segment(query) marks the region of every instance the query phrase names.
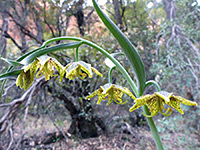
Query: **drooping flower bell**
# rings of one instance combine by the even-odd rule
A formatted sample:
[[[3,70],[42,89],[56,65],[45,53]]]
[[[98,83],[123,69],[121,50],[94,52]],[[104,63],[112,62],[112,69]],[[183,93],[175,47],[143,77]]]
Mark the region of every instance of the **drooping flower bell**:
[[[118,104],[124,104],[128,101],[123,102],[122,99],[122,97],[124,93],[131,97],[132,99],[136,99],[134,95],[130,92],[130,90],[124,87],[117,85],[109,83],[105,84],[104,86],[100,86],[100,89],[98,89],[95,91],[90,95],[85,98],[88,99],[89,99],[97,95],[98,95],[98,100],[97,104],[101,104],[99,103],[103,100],[108,100],[107,105],[110,105],[112,102],[113,101],[117,103]]]
[[[32,84],[34,80],[34,76],[39,67],[39,61],[37,58],[36,60],[32,62],[32,63],[27,66],[24,66],[23,69],[24,69],[19,75],[16,81],[16,85],[20,87],[22,90],[24,87],[24,90],[27,90]]]
[[[54,58],[47,56],[42,56],[38,57],[31,63],[27,66],[23,67],[24,70],[21,72],[16,81],[16,85],[19,86],[20,86],[21,89],[27,90],[32,84],[34,80],[35,73],[37,72],[36,76],[37,77],[39,78],[40,77],[44,74],[45,74],[45,79],[46,81],[50,79],[50,77],[54,76],[54,67],[58,70],[59,74],[63,74],[64,70],[64,67]],[[39,70],[37,73],[38,68]]]
[[[90,66],[92,65],[82,61],[77,61],[79,62],[75,62],[68,64],[65,68],[65,73],[66,73],[65,77],[71,80],[75,79],[78,75],[80,79],[83,79],[88,76],[89,76],[91,79],[93,75],[92,71],[93,72],[102,77],[102,74],[96,69]],[[62,78],[64,75],[64,74],[60,77]]]
[[[39,60],[39,67],[40,65],[39,69],[40,69],[37,74],[36,77],[39,77],[43,75],[44,73],[45,77],[45,81],[49,80],[50,78],[54,76],[54,67],[56,68],[59,73],[59,74],[63,74],[64,70],[64,67],[54,58],[47,56],[41,56],[37,58],[35,58]],[[61,77],[60,80],[61,82]]]
[[[145,104],[146,104],[149,109],[150,109],[151,115],[149,116],[143,113],[146,117],[152,117],[158,114],[159,112],[165,116],[167,116],[171,115],[172,111],[172,110],[170,107],[167,109],[164,108],[165,103],[166,104],[170,106],[178,111],[182,114],[184,114],[180,106],[180,102],[181,103],[185,105],[192,106],[197,106],[197,103],[195,102],[190,101],[179,96],[174,96],[173,93],[169,93],[165,91],[162,91],[158,92],[153,93],[155,94],[150,95],[150,94],[142,96],[142,97],[136,99],[135,101],[136,103],[128,110],[131,112],[135,110]],[[163,110],[168,110],[165,112],[163,112]]]

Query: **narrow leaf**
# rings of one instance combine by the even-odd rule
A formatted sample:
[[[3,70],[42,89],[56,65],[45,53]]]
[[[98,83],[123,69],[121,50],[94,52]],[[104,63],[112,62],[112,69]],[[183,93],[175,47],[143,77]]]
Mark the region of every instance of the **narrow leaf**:
[[[0,80],[4,80],[10,78],[16,77],[24,70],[22,69],[18,70],[17,70],[5,73],[0,75]]]
[[[21,63],[26,64],[28,64],[32,62],[35,58],[40,56],[43,55],[47,54],[48,53],[57,51],[65,49],[75,48],[82,42],[72,42],[70,43],[60,44],[53,46],[44,48],[39,50],[32,53],[21,61]]]
[[[91,0],[93,1],[94,8],[95,8],[98,15],[106,26],[110,31],[116,39],[127,57],[129,61],[136,76],[137,83],[139,90],[139,94],[140,96],[143,92],[145,85],[145,72],[144,65],[136,49],[131,43],[128,39],[120,30],[113,22],[113,21],[109,19],[99,6],[97,4],[95,0]]]
[[[12,60],[1,57],[1,59],[13,66],[15,66],[24,65],[19,62],[14,60]]]

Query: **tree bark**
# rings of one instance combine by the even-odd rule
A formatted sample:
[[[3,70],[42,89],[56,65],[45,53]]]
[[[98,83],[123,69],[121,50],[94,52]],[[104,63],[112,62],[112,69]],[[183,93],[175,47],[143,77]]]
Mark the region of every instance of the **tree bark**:
[[[93,113],[93,109],[90,103],[91,102],[84,99],[80,100],[76,100],[79,102],[79,106],[75,105],[71,99],[67,96],[65,94],[61,93],[55,89],[54,88],[54,92],[60,94],[56,94],[56,97],[64,102],[64,106],[69,112],[71,116],[72,120],[72,122],[68,130],[69,133],[75,135],[77,135],[83,138],[87,138],[94,137],[98,136],[96,123],[103,131],[106,131],[106,127],[103,121],[100,119],[96,117],[94,117]],[[66,90],[74,95],[76,99],[79,99],[79,97],[82,97],[89,94],[87,89],[86,84],[88,84],[88,80],[87,83],[82,83],[82,85],[80,87],[77,83],[76,89],[74,94],[72,90],[71,89],[73,88],[65,89]],[[50,86],[48,89],[48,90],[51,94],[52,92],[52,90]],[[81,88],[85,88],[83,92]]]
[[[83,35],[84,37],[84,32],[85,32],[84,28],[85,24],[85,19],[83,11],[83,0],[79,0],[78,4],[77,2],[77,7],[78,11],[76,12],[75,17],[76,17],[79,30],[79,31],[82,37]]]
[[[6,36],[5,36],[8,29],[9,20],[7,16],[7,15],[4,14],[2,17],[3,17],[3,21],[1,33],[0,45],[1,51],[0,55],[3,57],[7,56],[6,55],[6,47],[7,41]]]
[[[119,1],[117,0],[113,0],[114,10],[115,13],[115,17],[117,24],[122,31],[123,28],[123,23],[121,13],[120,14]]]
[[[1,13],[2,19],[3,21],[1,29],[0,45],[0,55],[3,57],[7,56],[6,55],[6,45],[7,43],[6,34],[8,30],[9,20],[9,16],[5,13]],[[1,8],[4,6],[2,1],[1,3],[0,1],[0,9],[8,9],[8,7],[5,8]]]
[[[175,19],[176,15],[175,2],[172,0],[163,0],[164,7],[166,14],[167,20]]]

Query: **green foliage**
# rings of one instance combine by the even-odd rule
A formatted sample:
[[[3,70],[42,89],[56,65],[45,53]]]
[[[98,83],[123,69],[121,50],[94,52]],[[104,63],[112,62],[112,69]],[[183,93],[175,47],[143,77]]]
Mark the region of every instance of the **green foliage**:
[[[120,73],[121,72],[128,81],[133,90],[137,96],[141,96],[146,86],[145,83],[146,79],[145,70],[147,74],[147,79],[155,79],[162,85],[162,89],[169,91],[175,91],[175,93],[183,95],[184,94],[183,85],[191,86],[196,99],[198,98],[199,84],[197,81],[200,73],[198,68],[199,60],[199,56],[195,49],[197,47],[200,35],[198,20],[199,16],[197,6],[192,6],[188,0],[176,1],[177,11],[177,16],[176,21],[167,21],[164,19],[165,15],[161,4],[154,2],[154,7],[151,9],[147,8],[146,4],[151,1],[145,0],[138,0],[135,2],[127,1],[125,15],[124,13],[128,29],[124,34],[117,27],[101,10],[93,0],[94,5],[100,17],[116,39],[110,36],[110,34],[105,27],[99,27],[101,28],[100,32],[93,32],[96,29],[95,26],[88,26],[84,39],[78,38],[62,37],[48,40],[39,48],[27,53],[15,61],[5,60],[14,66],[18,66],[20,61],[26,64],[31,63],[37,57],[51,52],[51,54],[57,56],[60,60],[66,64],[69,62],[79,59],[91,64],[103,73],[104,78],[100,79],[96,76],[94,81],[90,80],[90,90],[92,91],[107,81],[103,81],[106,77],[108,68],[104,64],[103,54],[113,61],[119,70],[114,71],[113,76],[117,83],[126,85],[127,83]],[[188,128],[183,125],[185,120],[184,118],[179,116],[179,118],[175,116],[175,117],[161,119],[158,130],[162,133],[167,132],[175,132],[173,133],[182,132],[177,124],[181,123],[181,127]],[[53,32],[59,29],[55,27],[58,22],[58,15],[60,10],[59,1],[49,1],[48,9],[45,14],[40,15],[45,18],[47,22],[52,22]],[[90,107],[90,103],[85,104],[83,96],[75,102],[81,109],[78,116],[90,121],[94,115],[89,111],[85,111]],[[171,39],[171,27],[177,23],[181,28],[184,34],[191,42],[188,45],[187,39],[183,40],[178,36],[176,36]],[[11,71],[15,67],[10,67],[7,73],[0,76],[0,79],[6,79],[12,77],[16,77],[22,70]],[[120,51],[117,41],[128,58],[130,62],[130,65],[124,57],[115,59],[110,53]],[[63,11],[66,16],[72,15],[76,7],[76,1],[65,1],[67,6],[70,2],[74,5],[70,5],[72,9],[68,6],[65,11]],[[65,92],[60,86],[71,88],[76,81],[70,85],[67,82],[57,83],[60,87],[57,87],[60,92],[52,96],[58,96]],[[45,39],[49,39],[52,35],[48,28],[44,28],[45,33],[43,34]],[[62,40],[68,40],[77,41],[79,42],[57,44]],[[183,137],[179,137],[179,142],[182,146],[185,140],[186,133]],[[73,48],[79,47],[79,57],[78,59]],[[73,49],[73,50],[61,52],[55,52],[58,50],[69,49]],[[127,71],[122,68],[119,62],[129,69]],[[150,127],[154,126],[153,121],[148,120]],[[80,87],[81,91],[86,90],[86,86]],[[97,43],[104,46],[104,49],[95,44],[93,43]],[[135,74],[132,74],[130,67],[131,64]],[[133,79],[139,80],[136,86],[135,84]],[[124,99],[128,99],[130,105],[133,101],[126,97]],[[44,47],[56,43],[57,45],[49,47]],[[60,36],[61,32],[57,32],[56,36]],[[57,123],[61,125],[63,121],[57,121]],[[194,148],[196,146],[188,145],[188,147]],[[144,109],[148,114],[148,109],[144,107]],[[194,114],[188,120],[192,118],[195,119]],[[158,142],[160,137],[156,134]],[[109,10],[112,5],[107,5]],[[78,73],[84,74],[79,69]],[[196,80],[194,75],[198,75]],[[127,35],[129,40],[124,36]],[[90,30],[92,30],[92,34],[90,34]],[[77,71],[73,73],[77,75]],[[126,75],[130,72],[130,76]],[[48,108],[44,108],[47,112]],[[99,51],[94,51],[95,48]],[[199,113],[197,111],[197,118]],[[42,9],[40,6],[38,9]],[[141,53],[141,59],[139,56]],[[155,20],[157,24],[154,23]]]
[[[199,112],[197,111],[191,113],[187,108],[183,111],[189,111],[190,113],[190,114],[184,116],[176,115],[172,117],[163,117],[162,119],[158,119],[157,121],[157,125],[158,131],[161,135],[162,139],[166,140],[164,141],[168,141],[173,144],[170,144],[164,143],[166,149],[181,148],[189,150],[190,149],[197,149],[199,148],[198,143],[199,143],[197,139],[194,137],[198,136],[198,131],[199,125],[196,121],[197,119],[195,115],[196,114]],[[176,140],[172,137],[177,137],[177,140]]]

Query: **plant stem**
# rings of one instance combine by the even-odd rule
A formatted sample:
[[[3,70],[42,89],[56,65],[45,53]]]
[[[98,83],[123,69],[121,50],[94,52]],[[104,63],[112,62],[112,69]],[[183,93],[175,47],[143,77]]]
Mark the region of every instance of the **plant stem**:
[[[147,121],[153,135],[154,140],[157,148],[159,150],[163,150],[163,146],[159,135],[156,127],[154,123],[153,118],[147,118],[146,116]],[[143,105],[143,110],[145,114],[150,115],[150,113],[148,107],[145,105]]]
[[[146,117],[148,124],[152,132],[155,143],[158,150],[163,150],[163,147],[159,134],[155,125],[152,117]],[[152,80],[150,80],[146,82],[145,87],[145,88],[151,84],[152,84],[156,87],[156,91],[159,91],[157,92],[161,91],[161,89],[159,85],[156,81]],[[143,110],[146,115],[150,115],[150,113],[148,107],[145,105],[143,105]]]
[[[113,84],[112,83],[112,71],[117,67],[115,66],[109,69],[108,77],[109,83]]]
[[[77,46],[76,49],[75,61],[78,62],[79,61],[79,57],[78,50],[79,46]]]
[[[151,84],[153,84],[156,88],[157,93],[158,92],[162,90],[161,89],[159,85],[156,81],[152,80],[150,80],[146,82],[145,87],[145,88]]]
[[[80,42],[81,40],[81,44],[85,44],[92,47],[96,49],[103,54],[112,61],[121,72],[126,79],[130,85],[132,89],[136,96],[138,96],[139,92],[138,94],[138,89],[133,81],[127,72],[121,64],[110,54],[102,48],[94,43],[89,41],[88,40],[76,37],[72,37],[62,36],[64,37],[59,37],[53,38],[49,40],[46,41],[43,45],[44,47],[48,44],[55,41],[62,40],[71,40],[78,41]]]

